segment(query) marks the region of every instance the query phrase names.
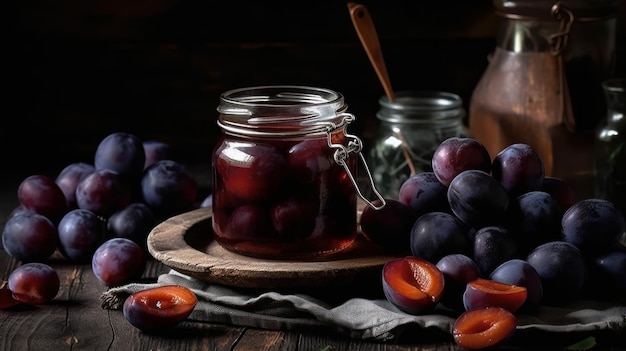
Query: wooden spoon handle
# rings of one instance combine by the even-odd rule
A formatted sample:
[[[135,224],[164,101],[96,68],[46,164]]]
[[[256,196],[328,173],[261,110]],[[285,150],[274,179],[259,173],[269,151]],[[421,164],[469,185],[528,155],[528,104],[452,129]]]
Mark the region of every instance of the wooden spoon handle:
[[[378,36],[374,24],[367,8],[363,5],[352,2],[348,2],[348,7],[352,21],[361,42],[383,86],[386,95],[389,101],[394,101],[394,93],[391,87],[390,81],[384,60]]]

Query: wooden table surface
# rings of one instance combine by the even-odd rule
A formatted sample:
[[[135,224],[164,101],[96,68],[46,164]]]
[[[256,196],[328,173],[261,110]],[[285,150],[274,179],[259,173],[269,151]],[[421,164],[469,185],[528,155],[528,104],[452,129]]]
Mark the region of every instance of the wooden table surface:
[[[382,351],[389,350],[463,350],[447,335],[425,333],[418,335],[410,335],[393,343],[385,343],[357,340],[340,335],[317,332],[313,330],[304,333],[261,329],[187,321],[172,329],[155,335],[142,332],[128,324],[121,311],[101,309],[100,294],[107,289],[96,279],[89,265],[75,265],[62,260],[50,260],[50,264],[59,272],[61,284],[60,290],[54,301],[46,305],[28,306],[0,311],[0,350],[24,351],[41,350],[198,350],[291,350],[295,351],[372,350]],[[560,350],[589,335],[566,335],[540,340],[520,340],[513,337],[503,350]],[[18,177],[0,182],[0,226],[3,227],[10,213],[17,205],[16,190],[20,180]],[[593,350],[626,350],[626,333],[593,333],[599,346]],[[0,249],[0,280],[5,281],[13,269],[22,264]],[[151,260],[143,277],[151,280],[169,269],[157,260]]]

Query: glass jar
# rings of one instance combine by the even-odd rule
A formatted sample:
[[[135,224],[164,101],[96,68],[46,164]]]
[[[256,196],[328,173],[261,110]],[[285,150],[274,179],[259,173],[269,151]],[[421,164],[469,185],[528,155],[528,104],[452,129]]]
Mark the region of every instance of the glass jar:
[[[596,182],[596,197],[607,199],[613,202],[626,214],[626,91],[626,78],[615,78],[603,81],[602,85],[605,95],[607,108],[604,123],[597,131],[595,148],[596,152],[596,172],[595,176]]]
[[[370,150],[368,162],[372,171],[372,176],[381,195],[387,198],[397,199],[400,187],[410,176],[423,171],[432,171],[431,159],[434,151],[441,142],[450,137],[461,136],[465,111],[462,105],[462,100],[458,95],[446,92],[434,91],[402,91],[394,94],[395,98],[392,102],[384,95],[379,100],[380,108],[376,115],[379,123],[373,146]]]
[[[223,93],[220,98],[218,124],[222,131],[222,136],[214,148],[212,157],[213,177],[213,228],[216,241],[226,249],[240,254],[262,258],[311,260],[322,259],[350,247],[357,235],[356,193],[360,193],[355,182],[356,158],[352,155],[361,155],[361,139],[347,133],[347,127],[356,118],[347,109],[343,96],[331,90],[311,87],[291,86],[261,86],[233,90]]]

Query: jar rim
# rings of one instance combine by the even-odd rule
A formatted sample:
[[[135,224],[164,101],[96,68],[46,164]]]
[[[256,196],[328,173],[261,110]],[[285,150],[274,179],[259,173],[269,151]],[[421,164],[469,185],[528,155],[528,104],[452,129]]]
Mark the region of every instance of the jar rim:
[[[394,123],[431,123],[439,121],[457,120],[463,118],[465,113],[460,96],[451,92],[428,90],[408,90],[395,92],[395,99],[391,102],[386,96],[382,96],[379,100],[379,104],[381,108],[377,114],[378,119]]]
[[[463,104],[460,96],[451,92],[428,90],[407,90],[405,91],[399,91],[395,93],[395,99],[391,102],[386,95],[380,97],[379,102],[382,106],[400,110],[405,109],[414,108],[422,110],[440,110],[456,108],[460,107]]]
[[[229,132],[246,135],[264,136],[289,135],[298,135],[325,132],[331,129],[337,129],[349,122],[345,118],[347,107],[342,94],[331,89],[298,85],[264,85],[229,90],[220,95],[220,103],[216,110],[220,113],[218,124],[221,128]]]
[[[269,108],[278,107],[318,106],[328,104],[338,104],[343,105],[344,98],[342,94],[331,89],[308,86],[294,85],[265,85],[261,86],[246,87],[228,90],[220,95],[220,103],[232,104],[251,108],[258,107],[265,107]],[[222,109],[221,105],[218,109],[218,112]]]
[[[626,77],[622,78],[623,77],[617,77],[615,78],[610,78],[603,81],[602,84],[605,90],[615,92],[624,92],[626,85]]]

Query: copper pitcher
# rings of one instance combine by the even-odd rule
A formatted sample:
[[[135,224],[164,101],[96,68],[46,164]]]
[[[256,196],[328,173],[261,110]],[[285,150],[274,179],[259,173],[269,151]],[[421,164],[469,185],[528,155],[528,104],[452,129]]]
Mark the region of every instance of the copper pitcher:
[[[591,1],[550,2],[543,0],[502,1],[494,0],[499,20],[496,47],[490,58],[488,66],[473,92],[469,108],[469,126],[471,135],[483,143],[493,157],[508,145],[519,142],[531,145],[543,159],[547,175],[565,179],[587,194],[592,188],[594,128],[605,115],[601,81],[611,75],[613,69],[615,18],[617,11],[616,1],[593,1],[593,11],[580,5]],[[597,20],[593,22],[587,17],[579,24],[582,14],[593,14]],[[593,39],[588,37],[592,33],[599,34],[604,32],[609,33]],[[580,54],[587,58],[587,66],[581,66]],[[587,32],[584,36],[573,37],[574,33]],[[578,65],[574,71],[570,65]],[[588,30],[579,26],[590,26]],[[603,11],[598,11],[601,4]]]

